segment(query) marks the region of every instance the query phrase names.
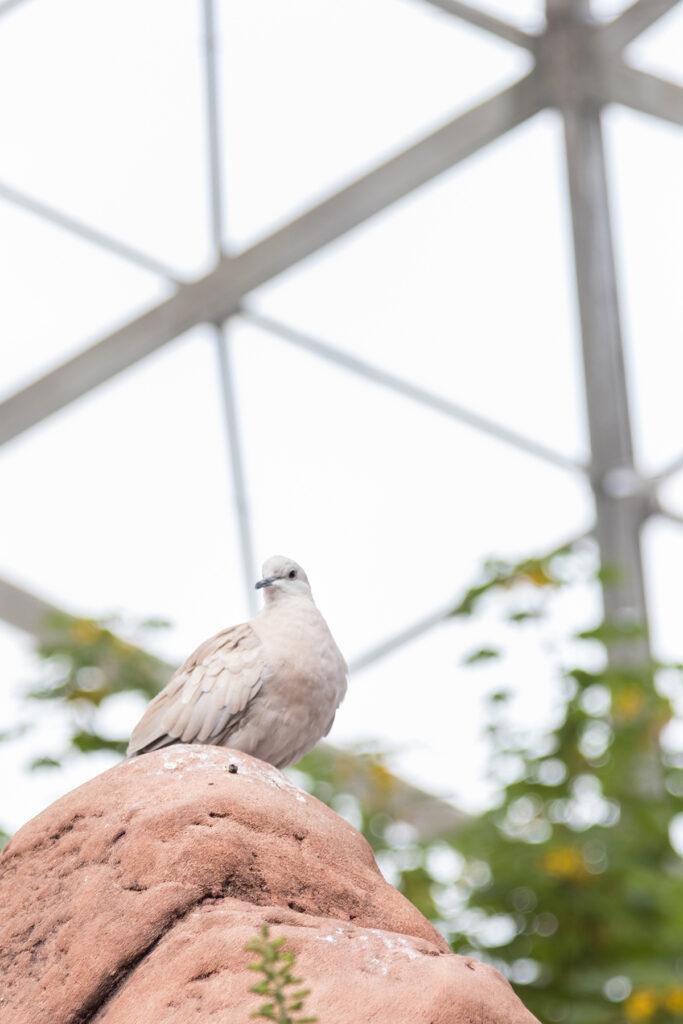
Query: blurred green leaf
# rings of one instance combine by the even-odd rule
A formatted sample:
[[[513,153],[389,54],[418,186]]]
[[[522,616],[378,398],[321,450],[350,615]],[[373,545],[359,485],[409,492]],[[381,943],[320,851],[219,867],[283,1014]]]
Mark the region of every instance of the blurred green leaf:
[[[30,770],[32,771],[44,768],[59,768],[63,766],[60,761],[54,758],[47,756],[42,756],[32,761],[30,765]]]
[[[122,755],[126,753],[127,741],[106,738],[96,733],[82,730],[71,736],[71,744],[82,753],[89,753],[104,750],[112,751]]]
[[[462,663],[465,665],[472,665],[497,659],[500,657],[500,651],[492,648],[482,648],[471,653],[464,658]]]

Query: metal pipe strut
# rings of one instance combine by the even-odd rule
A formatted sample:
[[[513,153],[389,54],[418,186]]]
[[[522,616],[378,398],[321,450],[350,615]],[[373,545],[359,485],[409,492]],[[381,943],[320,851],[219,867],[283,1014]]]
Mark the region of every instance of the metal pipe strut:
[[[631,67],[621,62],[614,62],[607,65],[604,79],[605,87],[604,98],[606,102],[616,102],[635,110],[679,126],[683,126],[683,87],[675,83]]]
[[[631,6],[627,8],[610,23],[602,28],[603,46],[607,52],[619,52],[637,37],[672,10],[680,0],[637,0]]]
[[[602,563],[620,571],[619,582],[602,588],[606,621],[617,623],[636,621],[646,631],[642,639],[611,653],[620,664],[648,661],[647,611],[640,542],[640,527],[650,509],[634,461],[614,258],[609,215],[607,185],[599,103],[583,101],[566,103],[562,111],[564,127],[587,406],[592,458],[592,484],[596,508],[596,535]]]
[[[244,589],[250,614],[255,614],[258,610],[257,596],[253,585],[258,577],[251,526],[251,519],[248,499],[240,428],[235,395],[227,329],[215,326],[214,330],[223,410],[233,486],[235,510],[238,524],[242,564]]]
[[[473,7],[458,0],[422,0],[462,21],[496,36],[514,45],[531,50],[535,44],[536,36],[478,8]]]
[[[142,251],[49,205],[26,194],[4,182],[0,182],[0,198],[58,227],[83,240],[148,272],[165,279],[176,286],[183,285],[183,281],[173,268]]]
[[[238,529],[244,591],[251,616],[258,611],[258,600],[253,585],[257,577],[243,449],[233,376],[228,326],[212,325],[217,358],[221,402],[225,425],[235,511]],[[224,210],[222,195],[221,138],[218,93],[218,70],[215,47],[215,0],[203,0],[205,83],[209,168],[210,207],[212,239],[217,265],[221,260],[223,252]]]
[[[224,215],[222,194],[221,143],[219,107],[218,102],[218,70],[216,54],[216,37],[214,0],[203,0],[204,33],[205,95],[206,99],[207,119],[211,228],[214,251],[218,262],[222,254],[222,239],[224,227]]]
[[[265,330],[300,348],[407,398],[427,408],[445,415],[497,440],[564,470],[585,473],[589,468],[578,461],[454,402],[317,339],[306,333],[282,323],[271,317],[243,307],[239,311],[240,318]]]

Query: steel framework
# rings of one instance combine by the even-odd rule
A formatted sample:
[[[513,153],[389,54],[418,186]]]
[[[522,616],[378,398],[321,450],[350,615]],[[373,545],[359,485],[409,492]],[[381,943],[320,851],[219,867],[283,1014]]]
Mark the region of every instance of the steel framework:
[[[631,67],[623,57],[624,47],[676,6],[678,0],[638,0],[610,22],[599,22],[592,14],[590,0],[546,0],[546,26],[535,35],[458,0],[418,0],[527,51],[534,57],[533,69],[508,88],[473,107],[313,207],[288,224],[236,255],[222,249],[221,158],[213,0],[201,0],[205,31],[205,86],[215,267],[202,279],[187,281],[156,259],[1,182],[0,197],[171,282],[175,290],[168,298],[0,403],[0,444],[4,444],[198,324],[213,324],[246,586],[251,602],[254,559],[240,428],[233,398],[235,387],[230,358],[230,321],[240,317],[319,357],[567,471],[587,475],[595,498],[595,535],[603,562],[622,568],[620,583],[604,590],[604,609],[609,620],[636,620],[648,626],[640,540],[642,524],[653,513],[679,519],[662,507],[657,494],[658,482],[683,468],[683,455],[652,477],[644,478],[634,461],[610,220],[601,119],[604,105],[616,103],[683,126],[683,87]],[[249,308],[249,293],[548,107],[556,109],[563,119],[591,453],[588,465],[579,464],[540,443]],[[50,608],[33,595],[0,580],[0,616],[21,628],[40,634],[42,617]],[[386,638],[357,659],[353,667],[361,668],[431,628],[444,617],[440,608],[398,635]],[[631,658],[648,656],[647,632]],[[7,0],[0,7],[0,17],[23,1]]]

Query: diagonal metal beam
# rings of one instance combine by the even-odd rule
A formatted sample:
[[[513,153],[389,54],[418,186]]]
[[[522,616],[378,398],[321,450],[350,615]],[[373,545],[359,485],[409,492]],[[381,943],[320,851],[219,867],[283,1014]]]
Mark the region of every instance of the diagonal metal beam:
[[[19,6],[27,0],[4,0],[4,2],[0,3],[0,17],[8,13],[15,8]]]
[[[527,437],[440,395],[430,391],[320,340],[260,313],[242,308],[238,315],[243,319],[318,357],[334,363],[352,373],[386,388],[427,408],[447,416],[495,439],[562,469],[584,473],[588,470],[587,466],[546,446],[532,438]]]
[[[457,0],[422,0],[425,2],[473,26],[495,35],[515,45],[526,49],[533,50],[537,37],[489,13]]]
[[[279,230],[237,258],[235,262],[251,279],[250,288],[256,287],[300,261],[450,169],[536,114],[545,104],[541,79],[531,72],[513,85],[460,115]]]
[[[385,658],[446,622],[456,602],[454,599],[449,605],[438,609],[425,616],[411,625],[400,630],[357,655],[349,660],[349,671],[352,675],[369,667],[375,663]]]
[[[14,627],[34,636],[39,640],[44,639],[50,632],[48,624],[55,617],[61,617],[65,614],[62,610],[34,594],[0,577],[0,618]]]
[[[532,73],[497,95],[464,113],[232,259],[226,256],[210,274],[192,284],[181,286],[176,294],[0,403],[0,444],[3,444],[200,323],[220,323],[236,312],[244,295],[315,252],[468,157],[538,112],[544,105],[538,78]]]
[[[34,198],[0,181],[0,198],[84,240],[149,272],[162,277],[177,285],[181,284],[181,279],[171,267],[149,255],[67,214],[52,206]]]
[[[650,478],[655,485],[683,470],[683,452],[659,471]]]
[[[683,87],[675,83],[651,74],[638,70],[620,62],[614,62],[605,68],[604,83],[606,101],[619,103],[646,114],[683,126]]]
[[[632,41],[675,7],[680,0],[638,0],[601,30],[601,45],[605,52],[619,52]]]
[[[380,641],[349,660],[349,670],[352,674],[361,671],[386,657],[443,624],[453,615],[453,609],[459,605],[461,598],[454,598],[449,604],[433,611],[417,621]],[[573,535],[563,543],[557,546],[556,550],[567,548],[595,535],[594,526],[578,535]]]
[[[683,525],[683,514],[657,502],[654,510],[655,514],[660,516],[678,525]]]

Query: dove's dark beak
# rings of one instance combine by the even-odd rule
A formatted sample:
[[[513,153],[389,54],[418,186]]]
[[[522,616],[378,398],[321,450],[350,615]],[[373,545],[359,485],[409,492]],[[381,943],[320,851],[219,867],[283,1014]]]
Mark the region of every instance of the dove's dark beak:
[[[260,580],[255,584],[255,589],[259,589],[270,586],[276,581],[276,577],[268,577]]]

